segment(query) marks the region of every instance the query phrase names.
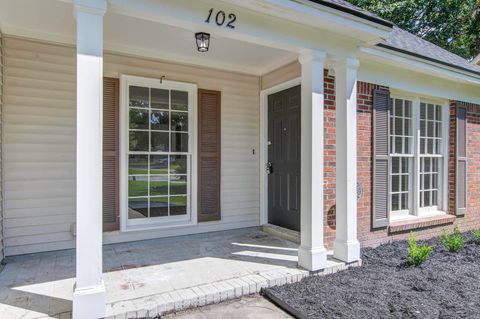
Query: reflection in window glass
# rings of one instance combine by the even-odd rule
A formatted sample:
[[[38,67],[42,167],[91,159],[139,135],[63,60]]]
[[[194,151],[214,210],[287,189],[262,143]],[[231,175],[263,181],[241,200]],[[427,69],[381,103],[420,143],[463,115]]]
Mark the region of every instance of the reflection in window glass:
[[[189,177],[190,172],[189,165],[190,160],[189,149],[189,101],[188,92],[183,91],[134,86],[129,86],[129,126],[128,187],[128,218],[133,219],[188,215]]]
[[[134,86],[130,86],[129,89],[129,106],[132,107],[148,108],[149,106],[149,88],[143,87]]]
[[[187,111],[188,109],[188,94],[187,92],[171,90],[171,100],[172,98],[171,108],[172,110],[176,110]]]
[[[131,219],[147,218],[148,216],[148,198],[130,198],[128,201],[128,218]]]

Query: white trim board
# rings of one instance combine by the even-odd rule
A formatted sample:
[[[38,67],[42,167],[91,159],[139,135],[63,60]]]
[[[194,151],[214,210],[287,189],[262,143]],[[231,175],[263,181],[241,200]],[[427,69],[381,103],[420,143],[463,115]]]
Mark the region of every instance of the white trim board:
[[[260,162],[259,168],[260,190],[260,225],[268,224],[268,176],[265,169],[265,166],[268,160],[268,96],[275,93],[283,91],[296,86],[301,85],[301,77],[296,78],[261,91],[260,94]]]

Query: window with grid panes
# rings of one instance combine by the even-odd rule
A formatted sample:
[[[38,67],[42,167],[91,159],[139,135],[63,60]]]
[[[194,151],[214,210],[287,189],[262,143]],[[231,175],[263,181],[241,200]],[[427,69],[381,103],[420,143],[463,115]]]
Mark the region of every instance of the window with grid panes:
[[[134,220],[161,217],[166,218],[188,214],[190,165],[189,140],[190,129],[189,124],[189,97],[188,92],[179,90],[154,88],[145,86],[128,85],[128,212],[128,219]]]
[[[396,211],[409,210],[411,199],[410,193],[411,185],[411,172],[413,160],[413,131],[412,126],[413,122],[412,113],[412,101],[395,98],[391,98],[390,123],[390,145],[391,167],[391,195],[390,199],[391,211]]]
[[[390,101],[390,147],[391,167],[390,172],[391,176],[390,189],[390,211],[394,214],[404,212],[417,215],[420,210],[438,209],[442,191],[441,183],[445,153],[443,145],[443,134],[444,124],[441,105],[393,97]]]

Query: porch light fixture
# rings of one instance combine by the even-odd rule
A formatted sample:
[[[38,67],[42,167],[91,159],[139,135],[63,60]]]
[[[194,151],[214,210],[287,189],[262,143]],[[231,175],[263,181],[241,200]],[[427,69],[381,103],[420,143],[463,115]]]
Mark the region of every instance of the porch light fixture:
[[[206,52],[209,50],[210,38],[210,34],[208,33],[203,32],[199,32],[195,34],[196,42],[197,46],[197,50],[200,52]]]

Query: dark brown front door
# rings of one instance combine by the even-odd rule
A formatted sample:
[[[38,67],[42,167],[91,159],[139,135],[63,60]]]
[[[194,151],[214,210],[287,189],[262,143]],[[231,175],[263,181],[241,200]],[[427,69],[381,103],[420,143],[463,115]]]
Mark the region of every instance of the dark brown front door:
[[[273,94],[268,97],[268,160],[270,167],[270,173],[268,177],[268,219],[269,223],[297,231],[300,230],[300,122],[300,100],[301,92],[300,85],[292,88]]]

